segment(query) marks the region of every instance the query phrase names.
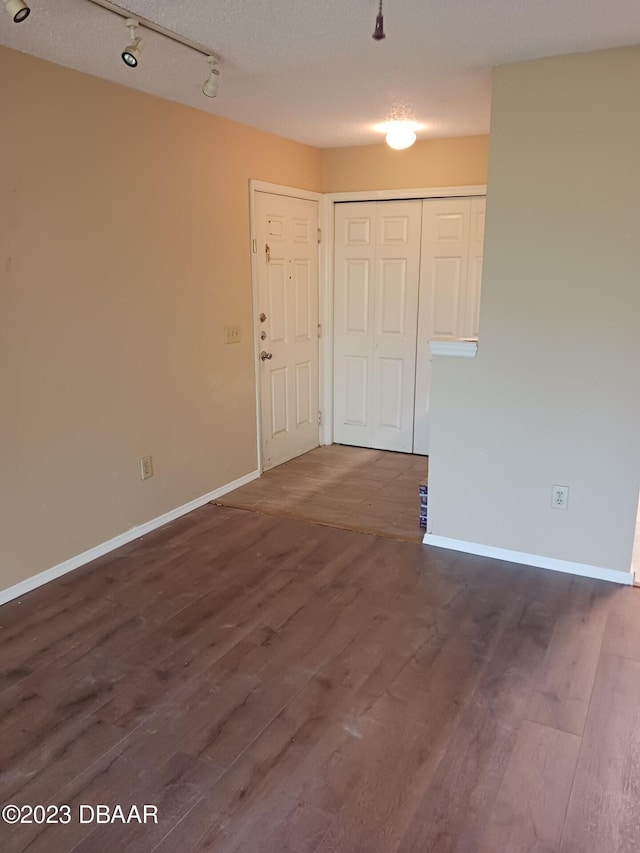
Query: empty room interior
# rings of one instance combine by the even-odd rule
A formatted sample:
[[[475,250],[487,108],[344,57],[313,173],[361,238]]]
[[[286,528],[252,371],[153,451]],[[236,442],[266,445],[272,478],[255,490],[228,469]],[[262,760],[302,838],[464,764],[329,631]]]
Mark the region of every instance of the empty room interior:
[[[633,584],[640,571],[640,168],[640,14],[629,1],[473,2],[250,3],[81,0],[3,0],[0,21],[0,844],[2,852],[213,851],[220,853],[609,853],[640,850],[640,591]]]

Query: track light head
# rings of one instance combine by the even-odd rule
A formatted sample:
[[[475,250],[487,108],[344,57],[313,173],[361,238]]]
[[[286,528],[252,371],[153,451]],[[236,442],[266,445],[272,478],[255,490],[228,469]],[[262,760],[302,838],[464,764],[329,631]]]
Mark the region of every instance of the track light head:
[[[129,30],[131,35],[131,43],[124,50],[121,55],[124,63],[129,67],[135,68],[138,64],[140,56],[142,52],[144,43],[142,37],[136,36],[136,31],[139,25],[136,19],[127,18],[125,23]]]
[[[6,11],[12,18],[13,22],[19,23],[25,20],[29,15],[31,11],[29,7],[21,0],[4,0]]]
[[[140,37],[136,37],[132,42],[122,53],[122,59],[127,66],[132,68],[137,67],[143,47],[143,39]]]
[[[219,60],[217,56],[212,55],[208,57],[210,68],[209,76],[203,85],[202,90],[204,95],[210,98],[216,98],[218,91],[220,73],[216,66]]]

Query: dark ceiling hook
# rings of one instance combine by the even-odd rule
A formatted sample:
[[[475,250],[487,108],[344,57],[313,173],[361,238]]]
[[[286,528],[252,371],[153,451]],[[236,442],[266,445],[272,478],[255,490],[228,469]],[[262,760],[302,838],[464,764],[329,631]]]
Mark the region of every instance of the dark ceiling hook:
[[[378,14],[376,18],[375,30],[372,36],[373,40],[381,40],[385,38],[384,27],[384,22],[382,10],[382,4],[383,0],[380,0],[379,5],[379,10]]]

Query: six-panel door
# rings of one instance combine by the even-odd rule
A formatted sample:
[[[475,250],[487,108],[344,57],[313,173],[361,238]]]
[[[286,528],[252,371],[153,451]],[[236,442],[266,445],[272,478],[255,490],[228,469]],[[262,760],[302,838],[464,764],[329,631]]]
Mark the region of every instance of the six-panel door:
[[[258,313],[256,329],[260,354],[262,450],[263,469],[266,470],[318,446],[318,210],[318,202],[258,192],[255,197],[255,213],[257,252],[257,303]]]
[[[408,452],[412,450],[421,213],[421,201],[337,204],[335,212],[334,348],[334,442]]]

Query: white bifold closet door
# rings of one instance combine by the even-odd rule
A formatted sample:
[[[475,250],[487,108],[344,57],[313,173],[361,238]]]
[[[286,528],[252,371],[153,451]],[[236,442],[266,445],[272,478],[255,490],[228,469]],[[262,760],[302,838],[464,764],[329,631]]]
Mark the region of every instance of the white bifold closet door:
[[[430,405],[431,359],[428,342],[434,338],[477,338],[483,253],[485,197],[443,199],[424,199],[423,214],[415,396],[414,453],[428,456],[430,439]]]
[[[337,204],[335,212],[334,351],[334,442],[405,452],[413,451],[415,381],[422,200],[395,202],[372,202]]]

